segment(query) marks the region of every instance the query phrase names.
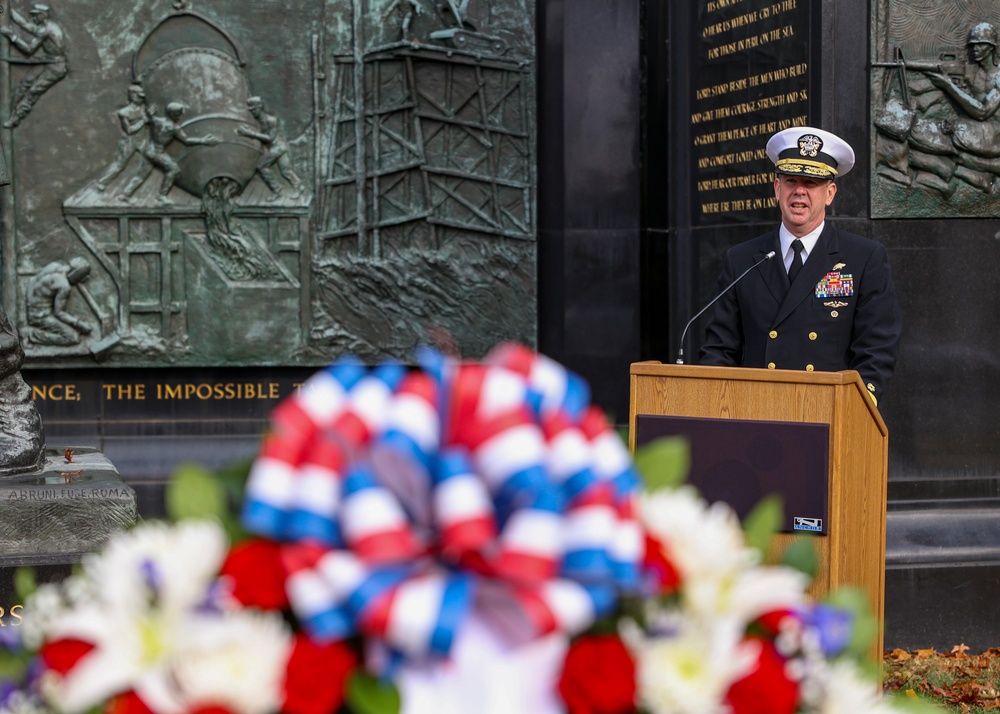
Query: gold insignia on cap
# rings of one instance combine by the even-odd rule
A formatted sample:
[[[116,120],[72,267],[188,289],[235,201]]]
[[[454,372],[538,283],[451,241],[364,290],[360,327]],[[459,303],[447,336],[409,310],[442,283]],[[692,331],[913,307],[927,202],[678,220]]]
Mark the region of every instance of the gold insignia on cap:
[[[833,266],[832,270],[836,271],[846,267],[846,263],[838,263]]]
[[[841,301],[833,300],[831,301],[824,301],[824,306],[832,308],[837,308],[844,307],[848,305],[848,303]]]
[[[816,157],[823,146],[823,142],[818,136],[811,134],[807,134],[800,137],[798,141],[799,152],[801,156]]]

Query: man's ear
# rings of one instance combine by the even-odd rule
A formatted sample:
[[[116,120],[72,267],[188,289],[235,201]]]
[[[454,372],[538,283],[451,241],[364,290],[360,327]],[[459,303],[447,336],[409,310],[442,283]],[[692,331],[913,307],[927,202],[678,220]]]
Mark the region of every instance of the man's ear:
[[[825,205],[829,206],[832,202],[837,192],[837,184],[831,180],[828,187],[828,192],[826,200]]]

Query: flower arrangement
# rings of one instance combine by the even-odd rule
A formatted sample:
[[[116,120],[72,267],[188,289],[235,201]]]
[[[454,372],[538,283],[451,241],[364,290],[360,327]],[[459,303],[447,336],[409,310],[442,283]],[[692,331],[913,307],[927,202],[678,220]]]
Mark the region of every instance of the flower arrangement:
[[[501,345],[481,362],[460,362],[424,349],[415,369],[391,361],[371,368],[343,359],[309,380],[274,411],[269,431],[245,478],[228,479],[190,466],[175,477],[168,499],[176,523],[147,522],[118,537],[60,585],[43,585],[27,600],[21,628],[0,628],[7,651],[0,700],[5,711],[115,714],[792,714],[793,712],[890,712],[896,707],[858,665],[866,625],[871,626],[849,597],[828,603],[813,603],[804,594],[809,577],[795,568],[763,564],[733,512],[680,484],[677,443],[655,446],[634,463],[619,436],[589,400],[587,384],[552,360],[516,344]],[[767,509],[764,505],[750,540],[767,539]],[[227,508],[234,492],[239,492],[238,517]]]

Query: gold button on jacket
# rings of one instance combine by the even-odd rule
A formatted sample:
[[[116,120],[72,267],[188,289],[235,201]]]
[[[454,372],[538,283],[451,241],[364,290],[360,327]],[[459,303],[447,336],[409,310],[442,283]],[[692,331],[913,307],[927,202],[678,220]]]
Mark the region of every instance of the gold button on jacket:
[[[699,363],[710,366],[733,366],[803,370],[810,363],[814,373],[857,369],[865,385],[872,384],[878,397],[893,372],[901,329],[900,311],[892,282],[886,248],[875,241],[839,229],[832,220],[826,222],[821,237],[794,284],[790,286],[781,259],[757,263],[771,250],[781,250],[778,227],[730,248],[723,257],[717,284],[720,290],[730,285],[745,272],[745,276],[714,305],[699,353]],[[853,276],[850,286],[843,280],[837,295],[819,295],[816,289],[830,272]]]

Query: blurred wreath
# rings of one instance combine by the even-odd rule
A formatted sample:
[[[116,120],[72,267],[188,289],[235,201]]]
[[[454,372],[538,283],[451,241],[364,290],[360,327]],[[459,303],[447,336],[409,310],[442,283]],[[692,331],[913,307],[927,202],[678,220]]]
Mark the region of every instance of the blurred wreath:
[[[27,599],[21,627],[0,628],[4,645],[2,707],[4,711],[130,714],[360,714],[431,713],[710,714],[875,713],[922,706],[881,697],[876,668],[863,655],[878,627],[859,592],[842,592],[818,604],[805,595],[815,558],[809,546],[791,549],[780,566],[763,564],[763,553],[780,520],[780,503],[769,498],[742,524],[725,504],[709,504],[683,482],[688,458],[684,443],[665,439],[642,450],[633,463],[620,436],[591,403],[586,383],[557,363],[520,345],[504,343],[481,362],[463,362],[423,349],[414,368],[388,361],[372,368],[344,359],[319,372],[276,409],[255,461],[216,473],[188,464],[173,477],[166,499],[173,522],[148,521],[115,538],[62,583],[35,587],[27,570],[17,580]]]

